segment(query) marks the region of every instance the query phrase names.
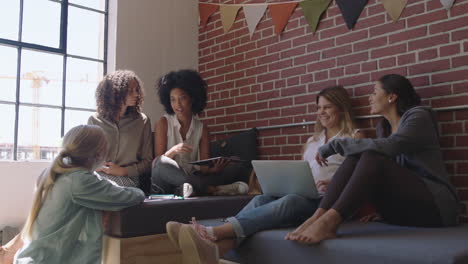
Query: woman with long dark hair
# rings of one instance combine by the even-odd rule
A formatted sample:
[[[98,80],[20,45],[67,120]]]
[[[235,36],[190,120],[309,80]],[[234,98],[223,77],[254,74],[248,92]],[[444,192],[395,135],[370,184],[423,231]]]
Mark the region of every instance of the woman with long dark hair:
[[[455,191],[449,180],[442,157],[438,140],[438,130],[433,111],[429,107],[419,106],[421,100],[409,80],[403,76],[393,74],[384,76],[376,82],[374,92],[370,95],[371,114],[381,114],[385,118],[379,123],[377,131],[380,138],[374,139],[366,139],[336,138],[320,148],[316,157],[318,163],[325,166],[328,157],[337,153],[347,157],[335,174],[319,207],[312,217],[293,232],[289,233],[285,238],[308,244],[314,244],[326,239],[335,237],[339,225],[366,202],[372,202],[385,221],[391,224],[408,226],[431,227],[455,226],[458,222],[459,208],[459,200]]]

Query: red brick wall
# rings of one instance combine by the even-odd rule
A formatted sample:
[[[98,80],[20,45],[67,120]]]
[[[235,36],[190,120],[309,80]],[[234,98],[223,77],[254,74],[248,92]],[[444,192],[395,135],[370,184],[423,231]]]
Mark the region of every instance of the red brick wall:
[[[252,38],[250,38],[242,9],[230,33],[224,34],[219,12],[211,17],[207,26],[199,29],[199,70],[209,83],[209,102],[205,117],[212,131],[221,131],[315,120],[315,94],[321,89],[334,84],[344,85],[352,96],[357,115],[369,115],[368,96],[376,79],[387,73],[398,73],[409,77],[426,104],[436,107],[468,105],[468,0],[458,0],[448,13],[437,0],[409,0],[400,20],[393,24],[379,0],[370,0],[354,29],[348,30],[336,4],[332,3],[323,18],[316,33],[312,34],[300,8],[295,11],[281,36],[275,36],[268,9]],[[464,201],[468,201],[468,110],[439,112],[441,142],[448,169]],[[313,131],[313,126],[261,130],[259,140],[261,159],[299,159],[302,145]],[[364,119],[359,122],[372,135],[376,120]],[[235,0],[221,3],[264,3],[266,1],[253,1]],[[220,0],[203,0],[203,2],[220,3]]]

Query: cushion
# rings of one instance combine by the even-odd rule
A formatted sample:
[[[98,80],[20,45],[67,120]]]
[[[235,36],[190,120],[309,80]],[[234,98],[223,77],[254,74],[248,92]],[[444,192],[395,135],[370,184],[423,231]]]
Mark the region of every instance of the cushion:
[[[141,204],[115,212],[110,212],[109,224],[105,228],[104,233],[110,236],[124,238],[159,234],[166,233],[165,226],[168,221],[177,221],[187,223],[194,217],[198,219],[221,218],[232,216],[236,214],[250,201],[253,196],[247,195],[242,196],[236,196],[196,197],[183,200],[146,200]]]
[[[211,157],[215,157],[222,156],[226,157],[235,156],[239,157],[240,159],[248,161],[245,165],[251,168],[251,161],[257,159],[257,128],[253,128],[249,130],[221,140],[210,142],[210,153]]]
[[[339,238],[327,240],[318,245],[310,246],[304,245],[291,241],[284,240],[284,236],[294,228],[269,230],[257,233],[249,238],[238,248],[228,253],[224,258],[246,264],[251,263],[345,263],[349,264],[376,263],[403,264],[426,263],[468,263],[468,225],[462,225],[457,227],[439,228],[428,228],[404,227],[374,222],[369,223],[351,222],[342,225],[338,232]],[[223,223],[217,219],[200,222],[210,225],[218,225]]]

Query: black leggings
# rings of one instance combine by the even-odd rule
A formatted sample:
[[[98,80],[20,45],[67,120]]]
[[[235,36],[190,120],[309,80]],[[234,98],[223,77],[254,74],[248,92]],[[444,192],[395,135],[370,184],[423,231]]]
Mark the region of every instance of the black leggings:
[[[327,187],[327,191],[319,207],[325,209],[333,208],[345,219],[351,216],[366,202],[371,202],[387,223],[399,225],[427,227],[437,227],[442,226],[441,216],[430,191],[417,173],[401,166],[391,159],[373,151],[368,151],[358,155],[348,156],[337,171]]]

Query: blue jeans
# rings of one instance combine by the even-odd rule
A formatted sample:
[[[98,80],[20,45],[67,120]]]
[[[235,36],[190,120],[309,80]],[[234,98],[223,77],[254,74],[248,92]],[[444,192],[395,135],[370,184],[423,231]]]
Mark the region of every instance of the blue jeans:
[[[320,204],[321,198],[313,199],[305,198],[305,197],[293,194],[288,195],[280,198],[266,195],[259,195],[253,198],[235,217],[231,217],[226,220],[232,224],[236,237],[241,240],[248,236],[260,231],[269,229],[295,226],[299,225],[312,215],[316,210]]]

